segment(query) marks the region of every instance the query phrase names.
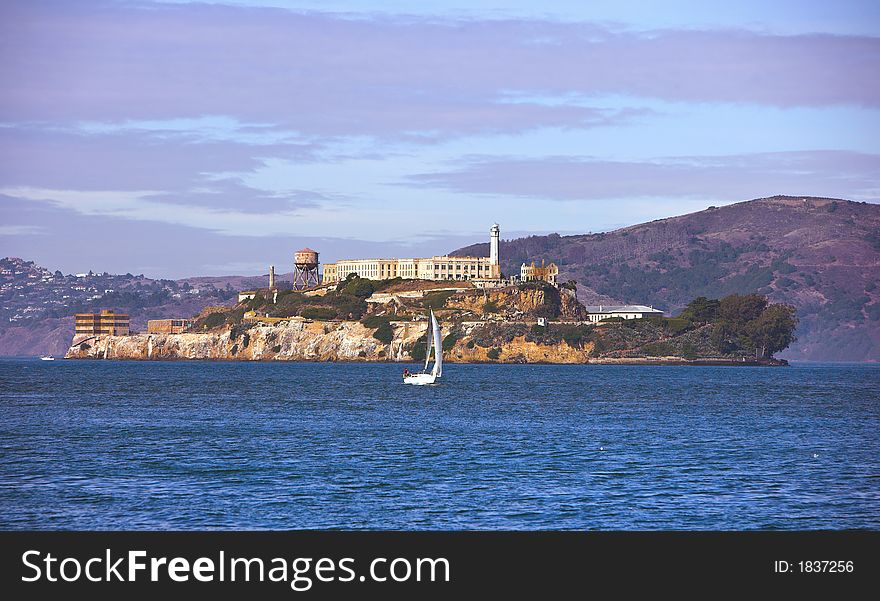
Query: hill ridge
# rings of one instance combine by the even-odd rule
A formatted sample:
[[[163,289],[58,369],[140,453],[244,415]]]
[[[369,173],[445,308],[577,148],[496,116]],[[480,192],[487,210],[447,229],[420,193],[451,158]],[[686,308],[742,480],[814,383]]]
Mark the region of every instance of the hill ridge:
[[[628,303],[653,304],[674,313],[695,296],[719,297],[734,292],[767,294],[772,301],[794,303],[801,319],[799,339],[783,356],[792,360],[880,361],[880,205],[826,197],[773,195],[633,225],[607,232],[560,236],[556,233],[501,242],[502,271],[518,275],[521,263],[544,259],[556,262],[560,269],[560,280],[577,279],[579,297],[584,303]],[[450,255],[487,254],[489,244],[483,243],[458,249]]]

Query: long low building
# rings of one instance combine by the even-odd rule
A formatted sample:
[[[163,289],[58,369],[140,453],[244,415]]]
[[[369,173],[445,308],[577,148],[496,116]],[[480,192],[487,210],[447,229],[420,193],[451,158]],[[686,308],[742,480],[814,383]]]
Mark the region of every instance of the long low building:
[[[183,333],[191,329],[194,321],[187,319],[159,319],[157,320],[148,320],[148,333],[167,333],[172,334]]]
[[[430,258],[386,259],[364,259],[342,260],[324,265],[322,284],[330,284],[345,280],[351,273],[363,278],[379,280],[396,278],[434,280],[500,280],[499,246],[500,228],[496,223],[490,230],[490,257],[480,257],[434,256]]]
[[[588,316],[589,321],[596,322],[611,318],[633,319],[637,319],[649,317],[662,317],[664,312],[651,306],[637,305],[599,305],[597,306],[587,306]]]
[[[393,278],[435,280],[461,280],[500,279],[500,266],[491,264],[490,259],[485,257],[468,257],[436,256],[429,258],[401,259],[368,259],[344,260],[331,264],[325,264],[322,280],[324,284],[334,283],[343,280],[351,274],[355,274],[363,278],[380,280]]]

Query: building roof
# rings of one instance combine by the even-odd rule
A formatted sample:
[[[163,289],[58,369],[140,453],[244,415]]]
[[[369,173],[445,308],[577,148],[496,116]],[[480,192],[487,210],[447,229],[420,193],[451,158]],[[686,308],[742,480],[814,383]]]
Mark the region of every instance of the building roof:
[[[405,258],[392,257],[388,258],[343,259],[330,263],[324,263],[324,267],[331,266],[335,266],[341,263],[366,262],[390,262],[395,261],[399,262],[418,261],[435,261],[439,260],[452,262],[459,261],[472,261],[476,260],[483,261],[490,261],[489,257],[437,255],[438,256],[427,257]]]
[[[662,310],[647,306],[641,305],[589,305],[585,308],[591,313],[663,313]]]
[[[316,253],[318,252],[314,250],[307,247],[295,252],[300,253]]]
[[[77,313],[74,315],[78,318],[88,319],[103,318],[117,318],[128,319],[129,315],[127,314],[117,313],[112,310],[103,310],[99,313]]]

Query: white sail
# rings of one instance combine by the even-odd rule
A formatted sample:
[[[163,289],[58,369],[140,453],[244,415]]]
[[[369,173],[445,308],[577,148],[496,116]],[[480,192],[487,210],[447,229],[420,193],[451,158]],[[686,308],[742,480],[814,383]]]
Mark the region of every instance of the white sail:
[[[437,378],[441,377],[442,371],[442,342],[440,328],[432,310],[430,314],[430,320],[426,329],[427,345],[425,367],[423,373],[413,374],[405,373],[403,380],[404,384],[421,385],[427,385],[434,384]],[[427,367],[430,361],[431,350],[433,346],[435,362],[431,373],[427,373]]]
[[[442,373],[442,341],[440,328],[432,310],[431,313],[431,324],[433,331],[433,340],[435,351],[435,362],[432,373],[435,377],[441,377]]]
[[[426,352],[425,365],[423,371],[427,372],[428,365],[430,360],[432,344],[433,339],[431,329],[431,324],[429,321],[426,333],[427,337],[426,348]],[[433,318],[433,311],[431,311],[431,315]]]

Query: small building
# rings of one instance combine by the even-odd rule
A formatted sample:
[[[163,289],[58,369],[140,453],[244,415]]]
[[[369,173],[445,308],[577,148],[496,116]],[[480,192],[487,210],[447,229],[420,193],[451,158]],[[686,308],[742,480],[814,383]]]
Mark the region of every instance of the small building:
[[[490,279],[483,278],[473,279],[469,280],[471,285],[475,288],[480,289],[488,289],[501,288],[509,285],[515,282],[515,278],[509,278],[511,279],[489,278]]]
[[[662,317],[664,312],[651,306],[637,305],[599,305],[597,306],[587,306],[588,316],[588,320],[592,322],[599,322],[603,320],[611,318],[632,319],[638,319],[650,317]]]
[[[278,288],[272,289],[265,289],[249,291],[242,291],[238,293],[238,302],[240,303],[245,301],[254,299],[257,295],[261,295],[264,299],[274,303],[276,303],[279,292]]]
[[[148,320],[148,333],[153,334],[173,334],[184,333],[192,328],[193,321],[188,319],[159,319],[157,320]]]
[[[116,313],[112,310],[103,310],[99,313],[81,313],[75,315],[75,336],[82,336],[109,335],[116,336],[127,336],[130,332],[130,319],[129,315]]]
[[[283,322],[304,322],[309,321],[300,316],[280,317],[272,317],[268,315],[261,315],[252,310],[244,313],[243,317],[243,321],[258,322],[265,324],[275,324]]]
[[[539,268],[534,261],[529,265],[521,264],[520,279],[523,282],[538,281],[543,281],[557,286],[557,281],[559,270],[556,264],[552,262],[547,266],[542,258],[541,266]]]
[[[238,294],[238,303],[254,299],[257,294],[261,294],[266,298],[270,299],[274,303],[277,299],[279,288],[276,281],[274,265],[270,265],[268,279],[268,288],[264,290],[256,290],[240,291]]]

